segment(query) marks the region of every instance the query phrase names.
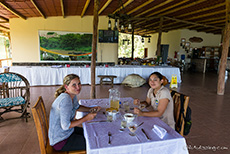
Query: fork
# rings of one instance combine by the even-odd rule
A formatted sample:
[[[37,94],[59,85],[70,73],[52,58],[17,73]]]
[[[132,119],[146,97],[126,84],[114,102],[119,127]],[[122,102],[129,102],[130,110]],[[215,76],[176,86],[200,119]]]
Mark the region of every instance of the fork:
[[[111,143],[110,137],[113,135],[109,132],[108,133],[109,139],[108,144],[112,144]]]

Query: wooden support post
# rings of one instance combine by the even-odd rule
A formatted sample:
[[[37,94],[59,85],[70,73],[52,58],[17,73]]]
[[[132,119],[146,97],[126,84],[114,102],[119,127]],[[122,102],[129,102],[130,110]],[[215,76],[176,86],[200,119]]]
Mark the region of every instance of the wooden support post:
[[[134,27],[132,27],[132,56],[131,54],[132,57],[132,61],[134,58]]]
[[[217,92],[218,95],[224,95],[225,85],[225,75],[226,67],[228,52],[229,45],[230,29],[230,12],[229,14],[230,10],[230,0],[226,0],[226,19],[227,19],[225,28],[224,33],[222,45],[222,51],[220,63],[218,79]]]
[[[161,55],[161,43],[162,29],[163,21],[163,17],[161,17],[160,20],[160,26],[158,34],[158,38],[157,47],[156,55],[159,56]]]
[[[91,65],[91,93],[90,98],[92,99],[96,98],[95,81],[95,76],[96,60],[96,52],[97,40],[98,24],[98,12],[99,4],[99,0],[94,0],[94,10],[93,27],[93,39],[92,48]]]

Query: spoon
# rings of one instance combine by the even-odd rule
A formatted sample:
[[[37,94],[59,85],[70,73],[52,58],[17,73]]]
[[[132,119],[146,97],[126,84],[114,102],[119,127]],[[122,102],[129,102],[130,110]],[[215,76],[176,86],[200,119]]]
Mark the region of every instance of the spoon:
[[[110,137],[113,135],[109,132],[108,133],[109,139],[108,144],[112,144],[111,143]]]

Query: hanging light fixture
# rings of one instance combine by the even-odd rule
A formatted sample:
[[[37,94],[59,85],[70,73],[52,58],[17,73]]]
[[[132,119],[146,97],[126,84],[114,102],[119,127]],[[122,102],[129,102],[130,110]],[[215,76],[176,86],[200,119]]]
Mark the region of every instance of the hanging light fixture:
[[[123,24],[122,23],[121,26],[121,32],[123,32],[124,34],[125,28]]]
[[[151,36],[149,35],[142,35],[142,43],[144,43],[144,38],[148,38],[148,43],[150,43],[150,40]]]
[[[144,43],[144,37],[142,37],[141,42]]]
[[[118,23],[117,19],[115,19],[115,23],[113,31],[114,30],[118,30],[118,29],[117,26],[118,28]]]
[[[132,24],[130,22],[128,25],[128,32],[131,32],[132,30]]]
[[[109,17],[108,26],[108,30],[111,30],[111,21]]]
[[[115,25],[113,29],[114,30],[118,30],[118,28],[120,27],[119,31],[124,33],[126,30],[127,28],[128,32],[131,32],[133,28],[133,26],[131,22],[132,21],[132,17],[127,14],[123,4],[123,1],[121,0],[119,0],[119,10],[112,14],[109,14],[108,17],[114,19],[115,19]],[[118,20],[119,22],[119,27],[118,26]]]

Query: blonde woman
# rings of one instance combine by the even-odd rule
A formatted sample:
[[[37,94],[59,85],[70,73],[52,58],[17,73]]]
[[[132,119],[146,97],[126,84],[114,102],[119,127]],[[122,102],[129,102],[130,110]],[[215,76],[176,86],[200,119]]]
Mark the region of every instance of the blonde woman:
[[[74,74],[70,74],[65,76],[63,81],[63,85],[56,90],[55,96],[56,98],[52,105],[50,113],[49,124],[49,138],[50,144],[55,150],[59,151],[63,151],[86,150],[86,144],[82,128],[78,126],[84,122],[92,120],[96,116],[97,112],[90,112],[93,108],[95,111],[99,111],[102,108],[98,107],[91,108],[79,105],[77,97],[81,90],[81,84],[79,76]],[[89,112],[87,115],[80,119],[75,119],[76,111]]]

